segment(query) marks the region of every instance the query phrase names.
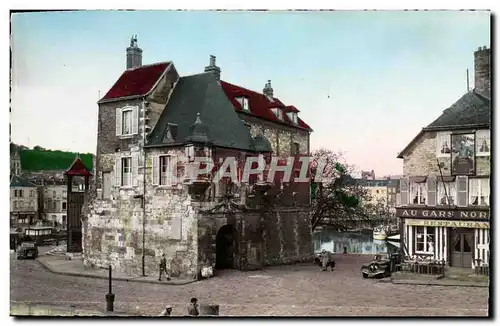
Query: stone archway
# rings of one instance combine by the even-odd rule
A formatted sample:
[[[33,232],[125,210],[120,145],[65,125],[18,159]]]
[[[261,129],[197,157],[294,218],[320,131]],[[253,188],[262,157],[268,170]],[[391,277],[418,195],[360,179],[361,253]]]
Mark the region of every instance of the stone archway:
[[[223,225],[219,230],[216,236],[216,264],[215,268],[220,270],[223,269],[231,269],[235,267],[234,263],[235,251],[235,237],[236,235],[234,227],[231,225]]]

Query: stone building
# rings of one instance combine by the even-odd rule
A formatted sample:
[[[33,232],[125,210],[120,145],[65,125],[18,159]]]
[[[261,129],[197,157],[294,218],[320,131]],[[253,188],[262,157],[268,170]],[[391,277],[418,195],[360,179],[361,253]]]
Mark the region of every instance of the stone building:
[[[172,276],[197,278],[201,275],[210,275],[213,268],[259,269],[266,265],[289,263],[309,259],[312,252],[309,213],[309,184],[281,183],[278,173],[275,184],[257,183],[254,177],[247,182],[231,182],[224,178],[219,183],[193,177],[194,156],[204,156],[212,159],[218,168],[226,157],[234,157],[238,176],[247,157],[263,157],[269,163],[271,155],[282,158],[309,154],[310,127],[298,117],[298,108],[285,105],[275,97],[270,80],[266,83],[262,94],[221,80],[221,71],[212,55],[204,73],[180,77],[172,61],[142,66],[142,50],[137,47],[137,40],[133,38],[127,52],[127,68],[99,103],[98,139],[93,183],[84,214],[83,233],[83,249],[84,265],[106,267],[109,263],[116,269],[132,274],[157,274],[160,256],[166,255]]]
[[[10,174],[18,176],[22,174],[20,154],[18,148],[12,143],[10,143]]]
[[[32,225],[38,220],[38,199],[37,186],[28,181],[27,179],[13,174],[10,179],[10,224],[12,228],[14,228]]]
[[[489,259],[490,182],[490,133],[491,121],[490,86],[490,48],[483,47],[474,52],[475,64],[475,88],[466,93],[417,135],[397,157],[404,160],[404,176],[401,180],[400,191],[400,205],[397,209],[397,214],[404,224],[404,243],[409,258],[443,260],[451,266],[470,267],[488,263]]]

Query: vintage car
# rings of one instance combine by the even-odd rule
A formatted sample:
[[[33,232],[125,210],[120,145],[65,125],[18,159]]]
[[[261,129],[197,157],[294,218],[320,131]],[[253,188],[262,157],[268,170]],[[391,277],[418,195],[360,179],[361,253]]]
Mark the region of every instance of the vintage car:
[[[39,252],[38,251],[38,247],[36,243],[37,242],[27,240],[23,240],[17,250],[17,259],[30,258],[34,259],[38,257]]]
[[[389,255],[385,254],[376,254],[372,262],[363,265],[361,269],[362,274],[363,278],[380,278],[389,277],[391,274],[391,261]]]

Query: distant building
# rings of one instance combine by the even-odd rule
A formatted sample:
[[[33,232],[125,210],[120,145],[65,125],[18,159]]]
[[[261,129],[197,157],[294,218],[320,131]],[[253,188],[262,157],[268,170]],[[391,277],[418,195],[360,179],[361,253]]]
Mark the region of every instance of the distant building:
[[[12,175],[10,181],[10,223],[11,227],[20,227],[34,224],[38,218],[38,199],[37,186],[29,181],[25,178],[16,175]]]
[[[375,180],[375,174],[374,170],[370,170],[372,171],[361,171],[361,179],[364,180]]]

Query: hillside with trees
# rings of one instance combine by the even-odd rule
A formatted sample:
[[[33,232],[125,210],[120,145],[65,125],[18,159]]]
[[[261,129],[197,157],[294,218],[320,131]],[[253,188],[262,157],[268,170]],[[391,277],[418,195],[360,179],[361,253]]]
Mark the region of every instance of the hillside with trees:
[[[78,153],[56,150],[52,150],[37,146],[31,149],[22,145],[18,145],[11,143],[11,151],[18,149],[20,156],[22,170],[28,172],[55,170],[65,170],[70,167]],[[93,155],[89,153],[79,153],[81,160],[89,169],[93,169]]]

